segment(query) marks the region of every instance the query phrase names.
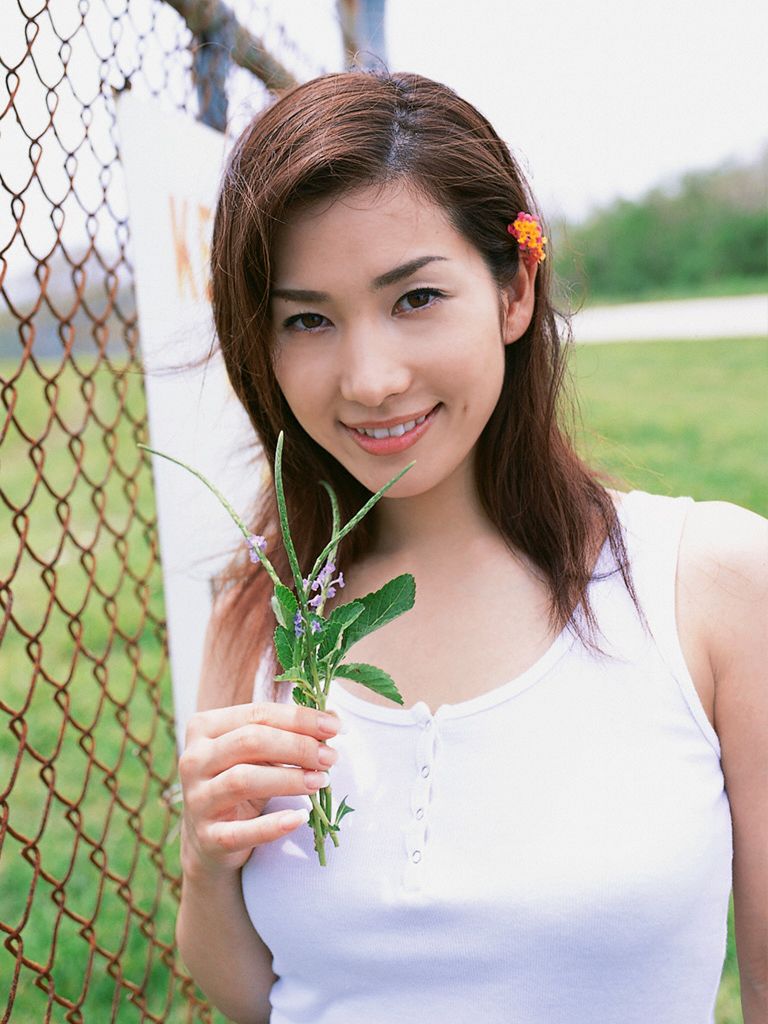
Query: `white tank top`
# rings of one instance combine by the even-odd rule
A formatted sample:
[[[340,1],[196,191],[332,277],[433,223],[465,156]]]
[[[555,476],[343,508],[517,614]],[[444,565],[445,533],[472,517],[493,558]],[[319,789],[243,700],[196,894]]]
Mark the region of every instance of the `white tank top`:
[[[422,701],[409,708],[377,706],[332,684],[331,702],[348,729],[332,742],[342,755],[331,774],[335,802],[345,796],[355,811],[344,819],[338,850],[327,842],[328,867],[319,866],[308,827],[255,850],[241,872],[244,898],[253,925],[272,952],[277,980],[271,992],[272,1024],[468,1024],[710,1024],[724,960],[733,835],[716,734],[708,721],[684,661],[675,624],[675,574],[682,524],[693,499],[660,497],[633,490],[619,507],[637,592],[654,636],[647,636],[618,573],[593,581],[590,594],[611,657],[594,657],[566,630],[534,665],[520,676],[474,699],[441,706],[433,716]],[[308,806],[306,798],[274,798],[268,809]],[[612,569],[607,545],[601,555],[596,575]]]

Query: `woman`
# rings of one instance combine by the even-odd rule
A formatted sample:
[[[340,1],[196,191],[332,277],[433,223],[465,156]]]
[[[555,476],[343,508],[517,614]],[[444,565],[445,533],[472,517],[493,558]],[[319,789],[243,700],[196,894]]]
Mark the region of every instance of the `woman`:
[[[182,855],[184,882],[177,934],[181,955],[210,1000],[240,1022],[487,1021],[705,1024],[710,1021],[723,961],[732,857],[737,939],[746,1024],[766,1019],[768,896],[766,877],[766,520],[733,505],[610,490],[576,455],[558,420],[564,355],[550,298],[549,264],[532,197],[514,160],[483,116],[445,87],[415,75],[352,73],[325,76],[294,89],[256,119],[239,140],[225,175],[215,221],[212,268],[214,319],[231,382],[270,461],[281,429],[286,433],[284,472],[289,511],[302,567],[313,563],[332,526],[318,481],[333,484],[345,519],[410,460],[416,463],[341,546],[338,561],[346,577],[345,600],[366,594],[402,571],[416,576],[416,607],[355,646],[354,657],[388,670],[405,698],[403,708],[335,679],[327,716],[292,703],[271,685],[269,580],[246,559],[230,567],[211,621],[197,707],[180,766],[185,801]],[[334,789],[354,807],[327,867],[317,865],[304,808],[332,764]],[[254,518],[281,570],[273,490],[268,488]]]

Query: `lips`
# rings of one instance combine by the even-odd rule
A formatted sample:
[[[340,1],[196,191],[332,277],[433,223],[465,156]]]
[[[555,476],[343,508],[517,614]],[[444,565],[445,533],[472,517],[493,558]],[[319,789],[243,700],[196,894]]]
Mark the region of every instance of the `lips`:
[[[351,427],[344,424],[344,428],[359,446],[368,453],[376,455],[394,455],[409,448],[419,440],[430,427],[441,407],[440,403],[428,413],[409,421],[402,422],[389,427]]]
[[[427,415],[426,413],[416,418],[393,426],[385,427],[365,428],[357,427],[353,428],[359,433],[379,439],[382,439],[389,436],[402,436],[424,421]]]
[[[363,430],[388,429],[403,424],[412,423],[418,420],[420,421],[434,409],[434,406],[412,413],[411,417],[400,416],[382,420],[354,423],[356,424],[343,424],[354,429]]]

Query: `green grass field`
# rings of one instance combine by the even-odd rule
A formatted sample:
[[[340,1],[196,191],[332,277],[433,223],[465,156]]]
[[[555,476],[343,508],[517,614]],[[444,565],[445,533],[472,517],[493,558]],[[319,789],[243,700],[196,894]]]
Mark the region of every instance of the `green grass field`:
[[[741,296],[759,294],[765,294],[768,289],[768,277],[761,275],[750,277],[739,276],[730,278],[720,276],[714,281],[691,284],[690,282],[670,283],[663,287],[651,287],[639,293],[633,291],[622,295],[612,294],[602,294],[575,284],[575,296],[580,300],[585,297],[589,306],[600,305],[614,305],[627,303],[664,301]]]
[[[577,346],[572,368],[584,426],[579,445],[591,460],[623,480],[628,487],[672,495],[689,495],[698,500],[728,500],[768,517],[768,343],[761,338],[696,342],[653,342]]]
[[[177,816],[168,806],[166,789],[174,780],[174,750],[160,570],[156,559],[151,475],[135,447],[145,412],[141,381],[136,374],[117,383],[108,372],[99,369],[85,387],[71,369],[46,389],[28,365],[13,389],[2,392],[30,439],[46,436],[38,449],[11,427],[0,450],[3,495],[21,514],[0,503],[0,576],[13,576],[13,613],[30,640],[9,625],[3,644],[3,684],[0,693],[0,785],[13,780],[7,799],[9,828],[0,855],[0,921],[20,937],[0,947],[0,1009],[17,987],[10,1019],[21,1024],[43,1021],[142,1022],[149,1012],[168,1022],[224,1018],[191,1012],[181,981],[171,974],[178,866]],[[768,378],[768,347],[763,340],[586,345],[574,353],[573,368],[585,426],[578,439],[581,449],[630,488],[736,502],[768,516],[768,424],[765,406]],[[717,1024],[741,1023],[731,919],[727,959],[717,1005]],[[15,979],[16,947],[42,968],[23,967]],[[41,486],[31,498],[41,458],[51,493]],[[52,1002],[52,991],[79,1008],[79,1016]],[[84,418],[86,399],[93,400],[101,424]],[[55,395],[60,422],[49,421],[48,402]],[[4,363],[0,375],[10,380],[17,367]],[[31,550],[19,556],[21,534]],[[55,560],[55,575],[44,565]]]

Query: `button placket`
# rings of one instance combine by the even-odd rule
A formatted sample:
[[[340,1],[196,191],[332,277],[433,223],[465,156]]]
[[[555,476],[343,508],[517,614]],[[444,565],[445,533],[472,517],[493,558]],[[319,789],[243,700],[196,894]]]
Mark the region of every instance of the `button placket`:
[[[407,862],[405,872],[406,885],[410,888],[418,887],[424,860],[427,837],[428,812],[431,795],[434,770],[435,735],[436,731],[434,721],[426,705],[415,705],[414,710],[417,714],[417,723],[420,731],[415,744],[415,764],[414,779],[411,791],[411,818],[406,830]]]

